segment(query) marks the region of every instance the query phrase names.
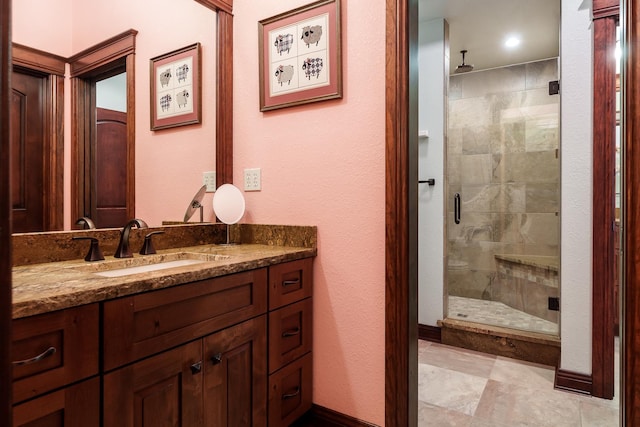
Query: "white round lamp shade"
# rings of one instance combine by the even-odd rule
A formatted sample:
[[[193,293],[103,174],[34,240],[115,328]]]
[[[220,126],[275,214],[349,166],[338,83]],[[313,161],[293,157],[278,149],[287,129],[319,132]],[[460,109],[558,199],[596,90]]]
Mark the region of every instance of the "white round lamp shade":
[[[235,224],[241,219],[245,211],[245,199],[240,189],[232,184],[224,184],[216,190],[213,196],[213,209],[216,216],[225,224]]]

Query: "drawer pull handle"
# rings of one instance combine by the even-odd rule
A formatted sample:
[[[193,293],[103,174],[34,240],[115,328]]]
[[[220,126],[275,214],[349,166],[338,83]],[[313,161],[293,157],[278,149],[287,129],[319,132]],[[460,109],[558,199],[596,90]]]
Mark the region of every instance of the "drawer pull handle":
[[[301,390],[302,389],[298,386],[293,393],[285,394],[282,395],[282,400],[286,400],[294,398],[300,394]]]
[[[297,278],[293,280],[285,280],[282,282],[282,286],[285,287],[294,285],[298,285],[300,283],[300,279],[298,278]]]
[[[220,364],[222,360],[222,353],[218,353],[218,354],[213,355],[210,360],[211,360],[212,364],[215,365]]]
[[[191,373],[194,375],[201,372],[202,368],[202,362],[200,361],[190,366]]]
[[[301,329],[300,327],[296,327],[296,328],[285,331],[282,334],[282,338],[285,338],[295,336],[301,333]]]
[[[17,361],[12,362],[13,366],[22,366],[31,364],[36,363],[56,353],[56,348],[54,347],[50,347],[42,353],[32,358],[23,360]]]

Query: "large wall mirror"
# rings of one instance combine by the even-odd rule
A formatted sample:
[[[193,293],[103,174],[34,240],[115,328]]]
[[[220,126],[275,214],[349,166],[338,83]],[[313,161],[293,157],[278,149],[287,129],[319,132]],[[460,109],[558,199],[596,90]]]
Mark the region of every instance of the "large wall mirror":
[[[57,59],[64,60],[131,29],[135,29],[135,50],[132,60],[133,73],[127,95],[135,98],[134,129],[135,146],[132,179],[135,183],[133,194],[135,216],[143,219],[151,226],[161,225],[163,221],[181,220],[194,192],[202,186],[203,172],[216,171],[218,184],[232,181],[231,165],[232,149],[231,127],[232,103],[231,94],[232,80],[231,73],[220,73],[219,69],[232,70],[231,46],[220,46],[219,40],[229,39],[232,32],[231,7],[227,2],[212,0],[203,1],[183,0],[179,3],[166,1],[152,6],[143,0],[106,2],[99,0],[76,2],[65,0],[38,0],[34,2],[13,2],[12,41],[16,44],[50,54]],[[149,59],[199,41],[202,47],[202,78],[203,116],[202,123],[154,132],[150,130]],[[60,132],[59,163],[64,177],[54,191],[60,191],[53,207],[62,212],[47,224],[14,231],[40,231],[73,228],[77,201],[72,199],[71,156],[74,152],[77,127],[71,120],[75,95],[68,65],[65,76],[59,82],[64,93],[53,106],[63,123],[63,131],[53,127],[37,130],[41,133]],[[205,200],[205,220],[215,220],[210,201]],[[92,86],[112,76],[105,74],[93,76]],[[108,180],[114,187],[127,185],[123,179]],[[49,93],[51,82],[40,82],[44,93]],[[101,174],[87,169],[86,174],[99,180]],[[46,183],[39,188],[46,194],[49,190]],[[15,190],[12,199],[17,200],[21,193]],[[158,22],[173,22],[170,26],[158,25]],[[20,71],[29,76],[30,71],[23,67]]]

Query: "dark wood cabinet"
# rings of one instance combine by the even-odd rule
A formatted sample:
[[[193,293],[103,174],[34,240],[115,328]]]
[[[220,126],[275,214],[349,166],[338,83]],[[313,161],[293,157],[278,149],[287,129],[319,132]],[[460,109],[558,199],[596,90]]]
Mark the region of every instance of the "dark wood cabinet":
[[[269,273],[269,384],[268,407],[268,423],[270,427],[288,426],[307,412],[312,406],[312,309],[313,268],[312,258],[270,266]]]
[[[29,401],[13,406],[13,427],[96,427],[100,425],[99,409],[100,399],[100,384],[98,376],[90,379],[44,395]]]
[[[267,421],[266,406],[267,368],[266,345],[266,316],[263,315],[204,338],[204,374],[205,426],[214,427],[232,427],[265,426]]]
[[[98,374],[99,346],[99,304],[91,304],[70,309],[14,320],[12,328],[13,392],[13,402],[18,403],[72,383]]]
[[[203,409],[202,390],[202,342],[198,340],[114,371],[104,376],[104,427],[125,427],[186,426],[202,426]]]
[[[70,309],[14,320],[12,334],[13,386],[13,427],[91,427],[100,425],[100,383],[98,375],[99,371],[99,304],[91,304]]]
[[[93,427],[155,427],[170,426],[235,427],[288,426],[311,408],[312,332],[312,259],[308,258],[129,296],[14,321],[13,350],[14,427]]]

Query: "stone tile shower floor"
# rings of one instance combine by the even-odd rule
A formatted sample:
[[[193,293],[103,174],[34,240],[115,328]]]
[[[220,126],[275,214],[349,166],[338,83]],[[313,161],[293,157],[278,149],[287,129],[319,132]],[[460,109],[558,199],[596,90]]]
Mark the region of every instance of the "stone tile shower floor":
[[[510,307],[503,303],[494,301],[481,300],[472,298],[448,296],[448,318],[461,320],[528,331],[553,335],[558,335],[559,331],[558,324],[545,320]]]
[[[419,340],[418,350],[419,400],[418,414],[420,427],[509,427],[520,426],[543,427],[615,427],[619,425],[619,401],[617,397],[612,400],[605,400],[562,391],[554,390],[554,369],[551,367]]]

